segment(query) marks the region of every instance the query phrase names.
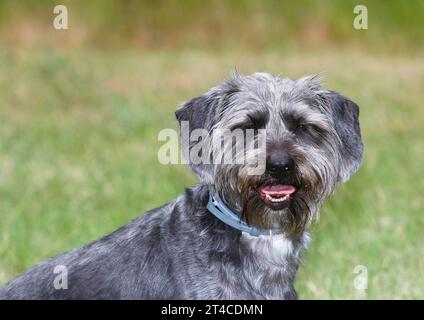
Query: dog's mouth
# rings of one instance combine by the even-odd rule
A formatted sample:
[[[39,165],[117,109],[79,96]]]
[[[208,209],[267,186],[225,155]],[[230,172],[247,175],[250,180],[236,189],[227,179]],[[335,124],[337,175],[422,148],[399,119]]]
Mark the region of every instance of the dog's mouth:
[[[292,195],[296,191],[296,187],[292,185],[280,184],[265,184],[261,185],[256,189],[262,201],[268,206],[275,210],[280,210],[288,206]]]

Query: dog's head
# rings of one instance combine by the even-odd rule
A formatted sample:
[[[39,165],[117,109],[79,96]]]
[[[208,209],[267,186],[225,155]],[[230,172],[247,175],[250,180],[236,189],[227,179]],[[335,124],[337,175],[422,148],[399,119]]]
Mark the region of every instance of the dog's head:
[[[317,78],[312,76],[294,80],[261,73],[256,73],[249,76],[235,75],[229,80],[184,104],[177,110],[176,115],[180,123],[185,121],[190,125],[189,133],[193,133],[195,129],[206,129],[212,138],[214,131],[227,129],[231,132],[243,133],[245,139],[232,139],[238,135],[232,135],[229,146],[224,147],[224,155],[236,155],[244,152],[244,163],[221,161],[213,161],[217,143],[215,139],[203,144],[201,149],[197,146],[199,136],[181,138],[190,140],[189,149],[206,161],[200,162],[189,161],[190,168],[200,177],[202,183],[212,184],[231,208],[235,209],[249,224],[262,228],[271,228],[280,227],[288,234],[297,234],[303,231],[317,212],[324,199],[333,192],[339,182],[346,181],[358,168],[362,160],[363,149],[358,118],[359,112],[358,107],[355,103],[335,92],[327,90],[321,86]],[[263,162],[263,169],[260,173],[252,174],[250,157]],[[259,148],[260,140],[264,141],[263,148]],[[247,140],[248,135],[253,142],[249,144]],[[218,158],[223,160],[222,154]]]

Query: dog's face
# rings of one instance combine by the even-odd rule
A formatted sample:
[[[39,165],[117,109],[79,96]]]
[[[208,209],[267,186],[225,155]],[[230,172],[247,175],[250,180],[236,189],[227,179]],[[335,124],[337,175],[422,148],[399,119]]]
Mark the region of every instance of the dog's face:
[[[260,228],[271,228],[280,227],[289,235],[295,235],[304,231],[326,197],[333,192],[339,182],[345,181],[358,169],[362,159],[362,144],[358,119],[358,106],[347,98],[323,88],[315,77],[307,77],[296,80],[272,76],[264,73],[256,73],[249,76],[236,75],[230,80],[212,89],[207,93],[184,104],[176,113],[179,121],[189,121],[190,130],[203,128],[211,132],[217,129],[226,129],[245,132],[249,129],[254,129],[255,135],[264,128],[265,136],[265,146],[259,155],[251,150],[245,149],[246,164],[190,164],[191,168],[198,174],[203,183],[212,184],[231,208],[240,213],[243,219],[250,224]],[[264,171],[260,174],[249,174],[249,156],[264,162]],[[212,146],[207,152],[212,155],[215,150]]]

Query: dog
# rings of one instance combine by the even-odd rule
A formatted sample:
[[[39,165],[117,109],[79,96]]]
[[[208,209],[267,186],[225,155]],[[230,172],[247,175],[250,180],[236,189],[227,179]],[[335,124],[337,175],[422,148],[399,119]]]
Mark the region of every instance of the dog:
[[[232,77],[203,94],[181,105],[176,112],[178,123],[189,122],[190,133],[197,129],[213,130],[217,128],[266,130],[265,148],[258,156],[266,162],[262,174],[247,174],[246,164],[195,163],[189,160],[189,166],[199,178],[199,183],[171,202],[148,212],[113,233],[91,243],[39,263],[0,289],[0,299],[298,299],[294,284],[302,253],[309,243],[309,227],[317,216],[324,200],[333,193],[339,184],[348,180],[361,164],[363,151],[359,122],[359,109],[356,103],[336,92],[325,89],[317,76],[307,76],[297,80],[265,73],[242,75],[235,72]],[[53,271],[59,265],[67,268],[67,288],[58,288],[54,284],[58,274]],[[189,150],[194,147],[190,141]]]

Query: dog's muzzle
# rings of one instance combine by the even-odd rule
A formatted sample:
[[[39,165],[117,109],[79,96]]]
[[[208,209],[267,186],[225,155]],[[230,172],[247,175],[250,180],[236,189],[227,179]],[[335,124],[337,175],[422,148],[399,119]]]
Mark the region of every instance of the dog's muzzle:
[[[265,205],[275,210],[280,210],[288,206],[293,195],[296,191],[296,187],[292,180],[295,164],[292,158],[283,151],[272,152],[267,158],[266,165],[266,173],[270,178],[265,180],[256,187],[258,195]]]

